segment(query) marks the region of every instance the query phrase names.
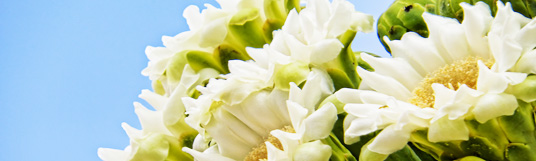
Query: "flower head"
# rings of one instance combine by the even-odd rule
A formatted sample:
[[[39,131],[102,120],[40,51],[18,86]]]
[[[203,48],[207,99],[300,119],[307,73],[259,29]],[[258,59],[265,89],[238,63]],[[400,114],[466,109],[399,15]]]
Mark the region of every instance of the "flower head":
[[[492,17],[490,9],[485,3],[480,2],[472,6],[464,3],[460,4],[464,10],[464,21],[460,24],[454,19],[424,13],[423,17],[428,26],[430,33],[428,38],[424,38],[413,32],[405,33],[401,40],[390,41],[384,38],[391,50],[393,58],[378,58],[367,55],[361,56],[374,70],[373,72],[358,68],[358,72],[363,79],[359,90],[355,94],[359,99],[349,99],[341,98],[346,105],[345,110],[351,115],[345,122],[347,129],[345,134],[348,140],[354,141],[360,136],[379,129],[383,129],[367,148],[372,151],[383,154],[390,154],[402,148],[411,137],[409,134],[416,130],[429,127],[428,132],[428,139],[433,142],[459,140],[468,140],[470,131],[463,121],[474,119],[480,123],[505,115],[512,115],[518,106],[517,101],[513,94],[507,92],[507,88],[524,81],[528,73],[534,73],[532,70],[536,65],[519,64],[526,61],[534,51],[536,44],[528,35],[536,31],[535,20],[531,20],[513,11],[508,3],[504,5],[498,1],[498,10],[496,16]],[[387,143],[393,138],[383,136],[402,137],[400,142],[394,142],[397,148],[389,147]],[[357,122],[353,120],[367,120],[370,124]],[[365,115],[362,111],[369,111],[370,115]],[[388,121],[394,118],[399,120]],[[404,130],[407,126],[409,130]],[[397,112],[388,112],[392,110]]]

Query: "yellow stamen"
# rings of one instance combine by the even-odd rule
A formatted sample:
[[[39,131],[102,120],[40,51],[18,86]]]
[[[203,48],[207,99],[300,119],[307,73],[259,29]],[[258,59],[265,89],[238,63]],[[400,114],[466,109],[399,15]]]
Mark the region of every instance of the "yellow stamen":
[[[409,101],[414,104],[420,107],[433,107],[435,99],[433,90],[431,86],[435,83],[443,84],[444,86],[453,90],[457,90],[460,86],[464,84],[471,88],[476,89],[477,81],[479,74],[478,66],[477,62],[483,59],[475,57],[468,57],[461,60],[456,61],[437,70],[428,74],[420,83],[418,87],[413,90],[413,97]],[[493,64],[493,60],[488,60],[483,63],[489,68]]]
[[[266,160],[267,158],[267,150],[265,142],[267,141],[269,142],[277,148],[281,150],[283,150],[283,147],[280,141],[275,137],[271,135],[270,135],[265,139],[266,140],[256,147],[255,146],[252,150],[244,160],[245,161],[259,161]],[[286,126],[281,129],[280,130],[291,133],[295,133],[294,129],[293,128],[289,126]]]

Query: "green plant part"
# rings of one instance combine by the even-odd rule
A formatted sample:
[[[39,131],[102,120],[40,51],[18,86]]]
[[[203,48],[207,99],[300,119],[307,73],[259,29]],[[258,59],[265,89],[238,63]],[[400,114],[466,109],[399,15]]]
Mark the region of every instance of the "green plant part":
[[[459,4],[463,2],[468,3],[473,5],[479,2],[483,2],[489,5],[494,16],[497,10],[497,4],[498,0],[437,0],[436,7],[436,12],[435,14],[447,17],[456,18],[459,22],[463,22],[463,10]],[[509,2],[512,6],[513,10],[529,18],[536,16],[536,0],[499,0],[505,4]]]
[[[407,32],[415,32],[424,37],[428,37],[428,32],[426,24],[423,19],[421,15],[425,12],[435,13],[435,0],[396,0],[380,17],[378,20],[378,36],[380,40],[386,49],[386,50],[390,52],[389,48],[383,39],[386,35],[390,40],[398,40]]]

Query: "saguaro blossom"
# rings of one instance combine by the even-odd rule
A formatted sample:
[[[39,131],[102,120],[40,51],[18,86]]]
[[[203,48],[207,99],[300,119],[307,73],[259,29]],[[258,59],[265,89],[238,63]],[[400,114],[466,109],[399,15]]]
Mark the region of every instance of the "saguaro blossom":
[[[402,148],[406,143],[400,140],[410,141],[415,139],[411,133],[418,129],[403,130],[405,126],[416,125],[422,129],[427,127],[427,137],[430,142],[466,140],[474,136],[486,136],[464,122],[475,119],[481,125],[500,116],[513,115],[518,106],[514,91],[508,91],[506,89],[524,81],[528,74],[532,73],[536,64],[525,64],[534,52],[536,45],[533,36],[536,29],[536,21],[526,18],[512,10],[509,3],[505,5],[497,3],[498,10],[496,16],[492,17],[491,12],[486,4],[480,2],[473,6],[462,3],[464,11],[464,20],[461,24],[453,19],[424,13],[423,17],[428,26],[430,33],[429,38],[422,38],[418,34],[411,32],[406,33],[401,40],[390,41],[384,38],[391,50],[393,58],[377,58],[367,55],[361,57],[374,69],[374,73],[361,68],[357,69],[363,80],[359,90],[353,95],[360,99],[340,99],[347,100],[345,109],[351,116],[345,121],[347,125],[346,137],[353,142],[360,136],[379,129],[383,129],[367,148],[371,151],[382,154],[390,154]],[[506,143],[496,143],[499,149]],[[368,123],[360,122],[355,120],[369,120]],[[343,95],[349,91],[345,90],[338,94]],[[410,112],[404,115],[400,110]],[[396,117],[399,120],[386,121]],[[388,112],[395,109],[400,112]],[[400,132],[393,133],[393,129]],[[391,137],[381,137],[387,135]]]

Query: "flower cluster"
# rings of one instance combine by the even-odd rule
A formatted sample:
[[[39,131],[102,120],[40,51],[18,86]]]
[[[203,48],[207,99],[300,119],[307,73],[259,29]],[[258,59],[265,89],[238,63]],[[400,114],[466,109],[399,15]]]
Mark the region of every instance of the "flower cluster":
[[[382,58],[369,53],[352,51],[351,44],[356,33],[373,31],[373,16],[355,11],[353,4],[345,0],[219,0],[220,9],[210,5],[200,13],[198,6],[189,6],[183,13],[191,29],[174,37],[163,37],[164,47],[148,47],[146,51],[149,63],[142,73],[153,81],[153,91],[143,90],[139,97],[147,101],[156,111],[149,110],[137,102],[133,105],[143,127],[140,131],[123,122],[123,127],[130,138],[130,145],[123,150],[100,148],[97,155],[104,160],[194,160],[203,161],[222,160],[275,161],[310,160],[536,160],[536,123],[534,119],[536,100],[536,19],[526,18],[533,14],[535,2],[512,3],[492,2],[456,3],[437,0],[421,1],[397,0],[378,21],[378,34],[392,57]],[[449,13],[445,11],[445,6],[452,7]]]

